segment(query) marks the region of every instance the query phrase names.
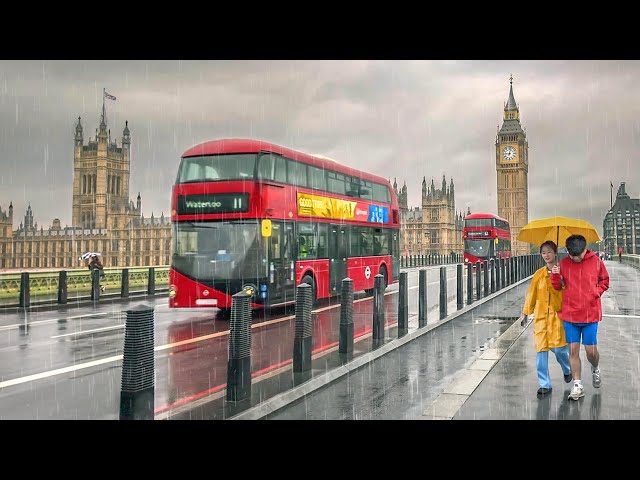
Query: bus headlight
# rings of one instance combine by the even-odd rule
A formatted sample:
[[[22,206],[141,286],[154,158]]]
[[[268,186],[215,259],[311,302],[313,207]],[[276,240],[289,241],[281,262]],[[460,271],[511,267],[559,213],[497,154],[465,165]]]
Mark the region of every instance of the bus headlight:
[[[170,285],[169,290],[169,298],[172,299],[176,296],[177,290],[175,286],[174,285]]]
[[[247,294],[253,297],[255,295],[256,291],[257,290],[255,286],[250,284],[247,284],[242,287],[242,291]]]

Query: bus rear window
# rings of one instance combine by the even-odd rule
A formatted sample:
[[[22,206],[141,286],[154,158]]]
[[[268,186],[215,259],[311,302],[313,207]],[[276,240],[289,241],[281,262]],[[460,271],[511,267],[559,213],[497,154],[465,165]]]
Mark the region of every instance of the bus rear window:
[[[191,157],[183,158],[178,173],[176,183],[186,183],[230,180],[254,180],[256,162],[257,154],[226,154],[224,155],[218,155]]]

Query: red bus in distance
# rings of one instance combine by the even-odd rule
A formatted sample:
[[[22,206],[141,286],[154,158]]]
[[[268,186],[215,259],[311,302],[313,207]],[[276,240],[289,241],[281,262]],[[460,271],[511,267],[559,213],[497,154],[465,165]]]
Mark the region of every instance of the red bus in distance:
[[[511,256],[511,244],[510,227],[508,221],[494,214],[488,213],[473,213],[464,217],[463,237],[464,243],[464,264],[470,263],[474,264],[478,261],[482,262],[493,259],[507,258]]]
[[[233,295],[241,291],[251,291],[253,309],[294,303],[296,286],[305,283],[311,284],[314,301],[340,293],[342,280],[346,277],[353,279],[354,291],[365,290],[372,294],[375,274],[381,273],[385,279],[385,286],[399,279],[399,238],[400,220],[396,195],[388,180],[338,163],[330,159],[301,152],[263,141],[250,139],[219,139],[197,145],[187,150],[182,156],[172,194],[171,216],[173,232],[173,249],[170,268],[169,307],[174,308],[207,307],[230,309]]]

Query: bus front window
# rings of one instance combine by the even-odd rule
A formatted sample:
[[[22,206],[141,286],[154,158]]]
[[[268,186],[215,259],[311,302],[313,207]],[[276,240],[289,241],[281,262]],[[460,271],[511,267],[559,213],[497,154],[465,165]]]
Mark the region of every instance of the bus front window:
[[[259,226],[257,222],[202,222],[197,224],[190,222],[180,222],[174,224],[174,239],[173,266],[177,271],[197,280],[226,280],[259,277],[265,270],[264,248],[262,244]]]
[[[180,166],[176,183],[180,184],[185,183],[230,180],[253,180],[256,163],[257,154],[226,154],[224,155],[216,155],[192,157],[187,157],[183,158]]]
[[[464,251],[469,254],[479,258],[489,258],[493,256],[494,252],[493,246],[494,240],[492,239],[476,239],[472,240],[464,240]]]

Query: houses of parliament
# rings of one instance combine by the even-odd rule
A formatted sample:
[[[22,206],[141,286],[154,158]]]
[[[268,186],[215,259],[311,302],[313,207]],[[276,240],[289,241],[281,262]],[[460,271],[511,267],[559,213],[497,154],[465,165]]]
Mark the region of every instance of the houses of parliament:
[[[14,230],[14,214],[12,202],[5,211],[0,207],[0,269],[80,268],[79,256],[86,252],[99,252],[105,267],[122,267],[168,265],[171,248],[171,229],[170,218],[150,216],[146,219],[142,213],[141,198],[139,192],[135,203],[129,198],[130,186],[130,162],[131,136],[127,121],[122,133],[121,146],[111,139],[103,103],[99,127],[95,138],[84,144],[84,133],[80,116],[75,127],[73,167],[72,226],[62,227],[59,219],[54,219],[52,225],[45,229],[36,223],[30,204],[18,228]]]
[[[448,187],[444,175],[441,188],[437,189],[432,178],[429,187],[424,176],[422,183],[422,201],[420,207],[408,207],[406,182],[399,190],[395,178],[393,186],[397,196],[401,217],[400,250],[401,255],[417,255],[462,253],[464,246],[462,234],[464,223],[464,215],[455,211],[455,195],[453,178]],[[519,107],[515,100],[513,89],[513,77],[510,77],[510,87],[508,97],[503,109],[503,124],[498,129],[495,140],[496,179],[497,189],[497,209],[484,213],[495,213],[510,223],[512,255],[521,255],[529,253],[530,247],[527,243],[515,240],[521,229],[528,221],[528,144],[526,133],[521,125]],[[468,207],[467,215],[472,213]]]

